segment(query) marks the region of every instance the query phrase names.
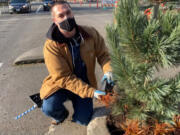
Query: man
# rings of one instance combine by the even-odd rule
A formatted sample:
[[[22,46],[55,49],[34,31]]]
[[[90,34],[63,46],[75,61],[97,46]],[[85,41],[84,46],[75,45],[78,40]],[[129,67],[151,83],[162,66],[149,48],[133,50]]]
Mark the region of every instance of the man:
[[[91,27],[81,26],[77,25],[74,18],[70,5],[64,1],[60,1],[55,3],[51,8],[51,12],[53,23],[49,30],[47,34],[47,39],[44,46],[44,55],[45,63],[49,72],[49,76],[45,79],[42,85],[40,92],[41,99],[43,99],[42,111],[48,116],[53,117],[53,124],[57,124],[63,122],[68,115],[68,111],[66,109],[63,104],[67,99],[71,100],[74,108],[73,121],[82,125],[87,125],[91,119],[93,112],[93,108],[92,97],[99,98],[99,95],[105,95],[105,92],[96,89],[97,85],[95,75],[95,69],[96,57],[105,74],[103,78],[110,82],[112,81],[112,77],[110,65],[110,60],[108,52],[103,39],[95,29]]]

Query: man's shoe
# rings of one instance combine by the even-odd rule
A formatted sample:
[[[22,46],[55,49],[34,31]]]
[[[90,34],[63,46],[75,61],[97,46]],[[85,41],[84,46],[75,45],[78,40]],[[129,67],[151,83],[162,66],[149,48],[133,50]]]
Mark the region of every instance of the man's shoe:
[[[59,120],[57,120],[53,119],[51,123],[53,125],[57,125],[63,122],[64,122],[64,120],[68,117],[69,113],[66,109],[61,119]]]
[[[58,121],[53,119],[51,122],[52,125],[58,125],[60,123]]]

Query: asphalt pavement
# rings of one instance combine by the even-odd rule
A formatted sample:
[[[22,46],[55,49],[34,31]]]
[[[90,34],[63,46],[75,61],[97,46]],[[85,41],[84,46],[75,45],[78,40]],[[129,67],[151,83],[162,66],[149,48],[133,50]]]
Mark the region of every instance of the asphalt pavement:
[[[2,14],[0,17],[0,135],[86,135],[86,127],[75,124],[70,122],[70,117],[73,112],[71,103],[69,102],[66,103],[67,108],[71,111],[67,121],[62,124],[58,126],[54,127],[50,125],[51,119],[42,114],[41,110],[37,109],[22,118],[18,120],[14,119],[17,115],[25,111],[30,108],[34,104],[29,100],[29,95],[39,92],[43,79],[48,75],[48,71],[43,63],[39,63],[18,65],[18,66],[13,64],[17,59],[17,61],[31,59],[42,59],[42,48],[46,38],[46,34],[51,24],[51,17],[49,12],[45,12],[41,9],[37,12],[38,5],[32,9],[34,10],[29,14]],[[93,26],[101,33],[106,40],[105,26],[113,21],[112,9],[107,9],[105,10],[101,8],[97,9],[95,4],[92,4],[90,8],[88,4],[81,6],[78,4],[73,4],[72,7],[75,14],[75,17],[78,24]],[[180,66],[177,68],[167,72],[166,70],[157,76],[170,75],[174,75],[178,72],[180,72]],[[99,66],[97,64],[96,71],[96,77],[98,81],[98,85],[100,86],[100,80],[102,76],[102,72]],[[99,104],[95,102],[95,106],[98,108]]]
[[[33,104],[30,100],[28,96],[38,92],[41,86],[43,80],[48,74],[46,67],[43,63],[20,65],[17,66],[13,64],[15,60],[23,54],[31,51],[32,56],[34,59],[36,55],[42,56],[42,51],[43,50],[39,49],[39,53],[34,53],[33,49],[41,47],[42,48],[46,38],[45,36],[52,22],[51,21],[50,12],[43,12],[41,9],[37,14],[34,9],[31,14],[4,14],[0,16],[0,135],[37,135],[48,134],[50,127],[50,121],[52,120],[47,117],[38,109],[34,110],[29,114],[18,120],[13,119],[15,116],[30,108]],[[105,10],[101,9],[97,9],[94,7],[89,8],[81,7],[77,4],[74,6],[72,6],[74,11],[76,20],[79,24],[93,26],[105,37],[105,26],[113,21],[112,16],[112,10],[110,9]],[[98,81],[102,76],[102,72],[98,65],[96,71]],[[65,130],[69,130],[69,126],[64,126],[64,133],[66,132]],[[82,129],[84,134],[86,128],[80,128],[79,127],[79,131]],[[68,108],[72,109],[68,103],[67,105]],[[67,134],[60,133],[64,135],[69,135]],[[73,129],[76,130],[76,128]]]

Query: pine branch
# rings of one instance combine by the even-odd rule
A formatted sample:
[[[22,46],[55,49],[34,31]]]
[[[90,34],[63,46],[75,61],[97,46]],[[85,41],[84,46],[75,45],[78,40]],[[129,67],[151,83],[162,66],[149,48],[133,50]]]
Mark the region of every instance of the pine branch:
[[[136,1],[128,0],[121,0],[118,8],[116,12],[115,11],[116,24],[107,27],[107,35],[109,43],[111,55],[111,63],[113,71],[113,76],[115,81],[118,86],[117,91],[120,95],[116,103],[113,108],[113,112],[116,114],[120,114],[127,118],[148,121],[149,119],[156,120],[159,122],[167,122],[171,123],[174,115],[178,114],[177,107],[179,101],[180,103],[180,74],[174,79],[164,79],[160,78],[153,80],[153,75],[158,66],[167,67],[171,66],[179,58],[180,42],[180,15],[174,14],[169,11],[164,14],[159,11],[159,15],[157,19],[148,20],[146,16],[138,8],[137,0]]]

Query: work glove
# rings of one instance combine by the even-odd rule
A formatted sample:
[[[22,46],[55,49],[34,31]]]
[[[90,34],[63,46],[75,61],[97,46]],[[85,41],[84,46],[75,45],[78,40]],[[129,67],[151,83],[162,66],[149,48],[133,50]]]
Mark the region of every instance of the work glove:
[[[103,91],[97,90],[95,90],[94,95],[95,98],[99,99],[100,97],[98,96],[102,96],[107,94]]]
[[[112,79],[112,72],[109,72],[105,73],[101,81],[102,84],[104,81],[107,81],[107,83],[113,86],[114,86],[114,83]]]

